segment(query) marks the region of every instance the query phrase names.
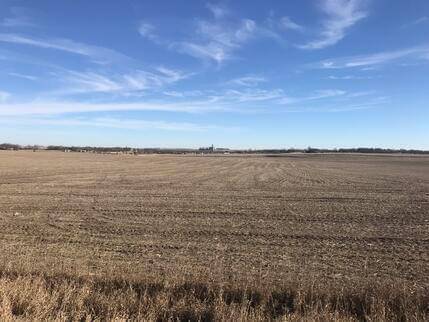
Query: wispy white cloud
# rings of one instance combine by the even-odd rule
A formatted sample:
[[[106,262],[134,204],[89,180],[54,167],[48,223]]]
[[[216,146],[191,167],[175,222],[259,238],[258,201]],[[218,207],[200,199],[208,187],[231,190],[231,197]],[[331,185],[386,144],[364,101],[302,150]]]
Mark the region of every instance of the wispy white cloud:
[[[345,96],[348,98],[354,98],[368,96],[376,93],[376,91],[372,90],[368,90],[370,91],[361,91],[349,93]]]
[[[331,75],[327,77],[327,79],[334,80],[366,80],[371,79],[374,77],[368,76],[363,76],[351,75],[337,76]]]
[[[296,104],[285,104],[286,109],[281,111],[297,113],[304,112],[329,113],[340,113],[379,108],[385,106],[390,100],[390,98],[385,96],[368,96],[376,92],[353,92],[351,93],[345,93],[336,98],[335,96],[333,100],[327,100],[315,103],[311,100],[305,99],[301,99],[293,103]]]
[[[162,87],[166,85],[174,83],[184,79],[191,75],[180,71],[169,69],[165,67],[159,67],[155,70],[158,72],[151,72],[139,70],[130,74],[123,75],[125,82],[121,81],[123,87],[122,90],[127,91],[138,90],[136,91],[142,90],[158,88]]]
[[[180,53],[188,55],[206,62],[214,62],[219,65],[228,60],[235,58],[235,53],[251,40],[259,38],[270,38],[282,43],[284,42],[280,36],[271,28],[267,28],[262,25],[258,25],[253,19],[228,19],[232,12],[226,7],[219,4],[208,3],[206,7],[210,10],[213,15],[213,19],[199,19],[195,21],[195,25],[186,38],[170,40],[162,38],[155,33],[155,28],[152,24],[145,22],[141,22],[139,29],[139,33],[144,37],[159,45],[165,46]]]
[[[79,102],[69,101],[45,101],[35,100],[24,103],[6,103],[4,102],[0,104],[0,116],[38,115],[56,115],[74,113],[107,112],[112,111],[151,111],[170,112],[193,113],[202,113],[220,111],[224,111],[228,109],[220,105],[214,105],[206,101],[174,102],[150,101],[135,103],[120,102],[112,103]]]
[[[364,18],[369,14],[364,10],[363,5],[366,2],[362,0],[323,0],[320,7],[323,13],[327,15],[327,19],[322,23],[322,29],[319,38],[302,45],[297,46],[298,48],[311,50],[324,48],[335,44],[344,38],[348,29]]]
[[[197,97],[202,97],[203,95],[207,95],[208,93],[198,90],[189,90],[187,91],[164,91],[163,94],[167,96],[178,98]]]
[[[0,23],[1,26],[6,27],[32,27],[36,26],[36,25],[29,15],[29,11],[25,8],[19,7],[13,7],[9,10],[11,11],[11,16],[9,17],[4,18]]]
[[[245,76],[237,78],[231,80],[227,82],[227,84],[234,85],[249,87],[254,87],[260,84],[260,83],[267,82],[267,79],[263,77],[259,76]]]
[[[347,92],[343,90],[333,89],[326,89],[324,90],[319,90],[312,96],[310,96],[306,99],[310,100],[321,99],[334,97],[341,96],[347,93]]]
[[[38,77],[30,75],[23,74],[11,72],[9,73],[8,74],[8,75],[16,77],[25,79],[34,81],[39,79],[38,78]]]
[[[226,17],[230,12],[228,8],[222,5],[218,4],[208,3],[206,6],[212,13],[216,19],[220,19]]]
[[[336,106],[324,106],[317,108],[310,109],[309,111],[316,111],[336,113],[339,112],[349,112],[363,110],[378,108],[384,105],[389,102],[389,97],[379,96],[362,102],[345,104],[336,104]]]
[[[11,95],[10,94],[10,93],[4,91],[0,91],[0,102],[4,102],[8,100]]]
[[[114,61],[121,61],[130,60],[130,58],[116,51],[107,48],[89,45],[82,43],[76,42],[72,40],[63,38],[38,38],[16,34],[6,33],[0,33],[0,42],[4,42],[37,47],[41,48],[58,50],[83,56],[90,58],[95,62],[102,63],[106,63]]]
[[[413,26],[420,25],[425,23],[429,23],[429,17],[425,16],[423,16],[415,20],[410,22],[403,25],[402,24],[402,28],[405,28]]]
[[[279,23],[280,27],[281,28],[285,30],[292,30],[302,32],[306,29],[301,25],[297,24],[296,22],[292,21],[292,19],[286,16],[281,18]]]
[[[426,16],[422,16],[424,17],[421,17],[417,19],[413,22],[413,24],[417,24],[428,23],[429,21],[429,17]]]
[[[251,89],[242,91],[236,90],[227,90],[223,97],[218,97],[219,100],[221,98],[228,101],[232,100],[239,102],[249,102],[264,101],[276,99],[281,97],[285,95],[282,89],[277,89],[269,90],[259,89]]]
[[[63,93],[75,93],[98,92],[114,92],[122,90],[123,86],[118,82],[113,80],[106,76],[98,74],[94,72],[83,72],[69,71],[68,74],[61,81],[67,83],[71,85]]]
[[[219,64],[226,60],[231,59],[234,51],[239,49],[248,41],[255,36],[257,29],[255,21],[249,19],[245,19],[240,22],[238,26],[228,26],[223,22],[216,21],[212,23],[207,21],[199,21],[197,27],[197,35],[202,39],[199,41],[185,41],[177,43],[173,46],[180,52],[202,59],[215,61]]]
[[[98,118],[93,121],[88,122],[87,125],[100,127],[121,128],[132,129],[136,130],[151,129],[163,130],[172,131],[205,131],[213,129],[219,129],[220,127],[212,125],[202,125],[193,123],[181,122],[152,121],[129,119],[102,118]]]
[[[287,105],[301,103],[309,101],[320,100],[338,97],[340,96],[344,96],[348,92],[342,90],[334,89],[324,89],[322,90],[318,90],[311,94],[306,96],[299,96],[295,97],[291,96],[285,96],[281,98],[276,102],[278,103]]]
[[[337,89],[329,89],[317,90],[306,96],[289,96],[281,89],[270,89],[251,88],[242,90],[228,90],[217,92],[203,92],[191,93],[187,94],[180,92],[169,93],[172,97],[179,98],[204,97],[208,99],[202,101],[200,100],[198,104],[202,106],[212,107],[216,106],[226,112],[243,112],[250,106],[259,107],[258,111],[266,111],[275,105],[286,105],[302,103],[308,101],[325,100],[341,98],[355,98],[371,94],[368,92],[349,92]],[[270,103],[267,110],[267,103]]]
[[[181,71],[168,68],[164,66],[160,66],[155,69],[163,76],[160,77],[164,84],[165,83],[171,83],[179,81],[183,79],[185,79],[193,75],[192,73],[185,73]]]
[[[149,23],[142,21],[141,21],[138,28],[138,31],[141,36],[155,42],[157,42],[159,41],[159,37],[155,34],[156,30],[155,26]]]
[[[429,46],[419,46],[393,51],[388,51],[374,54],[348,57],[331,59],[326,60],[319,62],[315,64],[311,64],[310,67],[316,68],[329,69],[354,68],[369,67],[383,64],[398,60],[405,58],[412,59],[424,59],[425,55],[429,55]]]
[[[305,109],[305,103],[319,101],[317,105],[330,104],[334,106],[341,106],[353,104],[366,104],[376,92],[349,92],[338,89],[329,89],[317,90],[305,96],[290,96],[280,89],[273,89],[269,90],[254,88],[244,90],[206,91],[163,92],[163,96],[148,97],[143,101],[136,102],[125,100],[118,100],[114,102],[78,101],[52,101],[40,99],[23,103],[18,103],[9,101],[0,103],[0,117],[23,116],[79,114],[97,112],[152,111],[175,113],[212,113],[216,112],[248,114],[259,113],[274,113],[273,106],[286,106],[290,109],[294,108],[298,111]]]
[[[110,74],[109,76],[91,71],[87,72],[79,72],[69,70],[59,79],[68,86],[54,93],[58,94],[90,93],[95,92],[110,93],[128,95],[135,91],[142,91],[160,88],[166,85],[177,82],[190,76],[192,74],[187,74],[181,71],[175,70],[160,66],[151,71],[136,70],[130,73],[118,74]]]
[[[27,125],[61,126],[84,127],[94,127],[118,129],[137,130],[153,130],[172,131],[199,132],[213,130],[235,130],[239,128],[230,128],[213,125],[209,125],[193,123],[183,122],[153,121],[138,119],[129,119],[109,117],[101,117],[93,118],[81,117],[77,118],[29,117],[22,117],[4,118],[0,119],[0,124]]]
[[[428,16],[425,16],[421,17],[417,19],[412,23],[415,25],[419,25],[425,23],[429,23],[429,18]]]
[[[262,89],[253,87],[251,88],[246,88],[242,90],[230,89],[220,91],[208,90],[204,91],[164,92],[166,95],[178,98],[191,98],[195,97],[199,99],[199,105],[216,106],[221,107],[225,109],[225,111],[236,111],[238,110],[233,108],[241,105],[239,104],[248,103],[254,103],[271,101],[272,102],[277,99],[285,97],[284,91],[280,89]]]

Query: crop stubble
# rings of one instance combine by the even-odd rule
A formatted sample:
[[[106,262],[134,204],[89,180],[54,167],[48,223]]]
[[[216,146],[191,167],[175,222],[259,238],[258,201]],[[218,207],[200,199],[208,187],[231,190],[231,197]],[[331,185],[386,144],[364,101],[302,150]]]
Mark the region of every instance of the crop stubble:
[[[80,270],[93,274],[118,271],[130,274],[177,274],[208,275],[215,279],[232,279],[280,283],[293,277],[349,281],[364,278],[393,280],[397,282],[426,284],[429,273],[429,158],[420,156],[337,155],[240,156],[103,155],[84,153],[32,152],[1,152],[0,157],[0,220],[1,258],[4,264],[32,269],[60,268],[67,271]]]

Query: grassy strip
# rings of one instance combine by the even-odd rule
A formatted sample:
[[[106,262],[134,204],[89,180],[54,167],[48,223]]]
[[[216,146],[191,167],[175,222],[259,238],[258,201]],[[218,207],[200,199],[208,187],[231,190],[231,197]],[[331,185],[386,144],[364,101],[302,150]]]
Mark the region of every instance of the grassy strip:
[[[232,283],[220,285],[207,281],[138,280],[125,278],[82,277],[64,274],[24,273],[1,271],[0,276],[0,318],[7,320],[106,320],[195,321],[234,320],[249,321],[283,320],[290,321],[299,320],[402,321],[423,321],[429,319],[429,290],[425,287],[421,288],[363,282],[358,284],[342,286],[333,284],[301,283],[294,282],[278,288],[273,286],[249,287]]]

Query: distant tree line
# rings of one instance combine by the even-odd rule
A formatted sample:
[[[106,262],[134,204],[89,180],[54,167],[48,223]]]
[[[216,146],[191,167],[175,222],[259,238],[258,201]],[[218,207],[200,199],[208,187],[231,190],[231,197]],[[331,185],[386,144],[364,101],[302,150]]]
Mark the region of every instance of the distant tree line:
[[[61,146],[51,145],[46,147],[46,150],[57,151],[61,151],[80,152],[84,151],[89,152],[102,152],[100,153],[107,152],[130,152],[134,149],[127,147],[102,147],[80,146]]]
[[[0,150],[39,150],[44,148],[38,145],[27,145],[23,146],[15,144],[5,143],[1,144],[0,145]]]
[[[5,143],[0,144],[0,150],[44,150],[70,152],[114,153],[139,154],[173,154],[196,153],[225,153],[226,150],[228,153],[245,154],[273,154],[296,153],[361,153],[390,154],[394,153],[413,154],[429,154],[429,150],[405,149],[366,148],[368,147],[351,148],[323,149],[309,147],[305,149],[287,148],[289,149],[255,149],[231,150],[223,148],[221,149],[216,149],[212,147],[196,149],[152,148],[111,147],[74,146],[48,145],[50,146],[28,145],[24,146],[15,144]]]
[[[293,148],[285,149],[272,149],[250,150],[240,150],[240,152],[245,153],[252,153],[271,154],[294,153],[362,153],[385,154],[399,153],[408,154],[429,154],[429,150],[405,149],[396,149],[374,148],[368,148],[364,147],[354,148],[349,148],[327,149],[322,149],[309,147],[306,149],[297,149]]]
[[[55,146],[51,145],[46,147],[46,150],[56,151],[79,152],[107,153],[112,153],[145,154],[150,154],[157,153],[161,154],[163,153],[165,154],[178,153],[176,154],[196,151],[192,149],[173,149],[151,148],[142,148],[120,147],[103,147],[81,146]]]
[[[0,144],[0,150],[19,150],[21,147],[20,146],[15,144],[3,143],[4,144]]]

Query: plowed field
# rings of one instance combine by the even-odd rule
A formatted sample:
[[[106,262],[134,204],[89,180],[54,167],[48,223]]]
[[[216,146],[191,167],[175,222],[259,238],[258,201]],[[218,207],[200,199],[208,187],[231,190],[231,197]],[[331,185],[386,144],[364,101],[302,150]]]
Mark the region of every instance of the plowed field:
[[[55,268],[69,271],[82,270],[95,274],[116,271],[132,274],[199,274],[222,278],[279,282],[292,277],[337,280],[350,280],[363,278],[384,279],[407,283],[427,283],[429,275],[429,157],[415,156],[317,154],[313,155],[292,154],[283,156],[184,156],[152,155],[136,156],[49,152],[5,152],[0,152],[0,257],[5,266],[31,269]]]

